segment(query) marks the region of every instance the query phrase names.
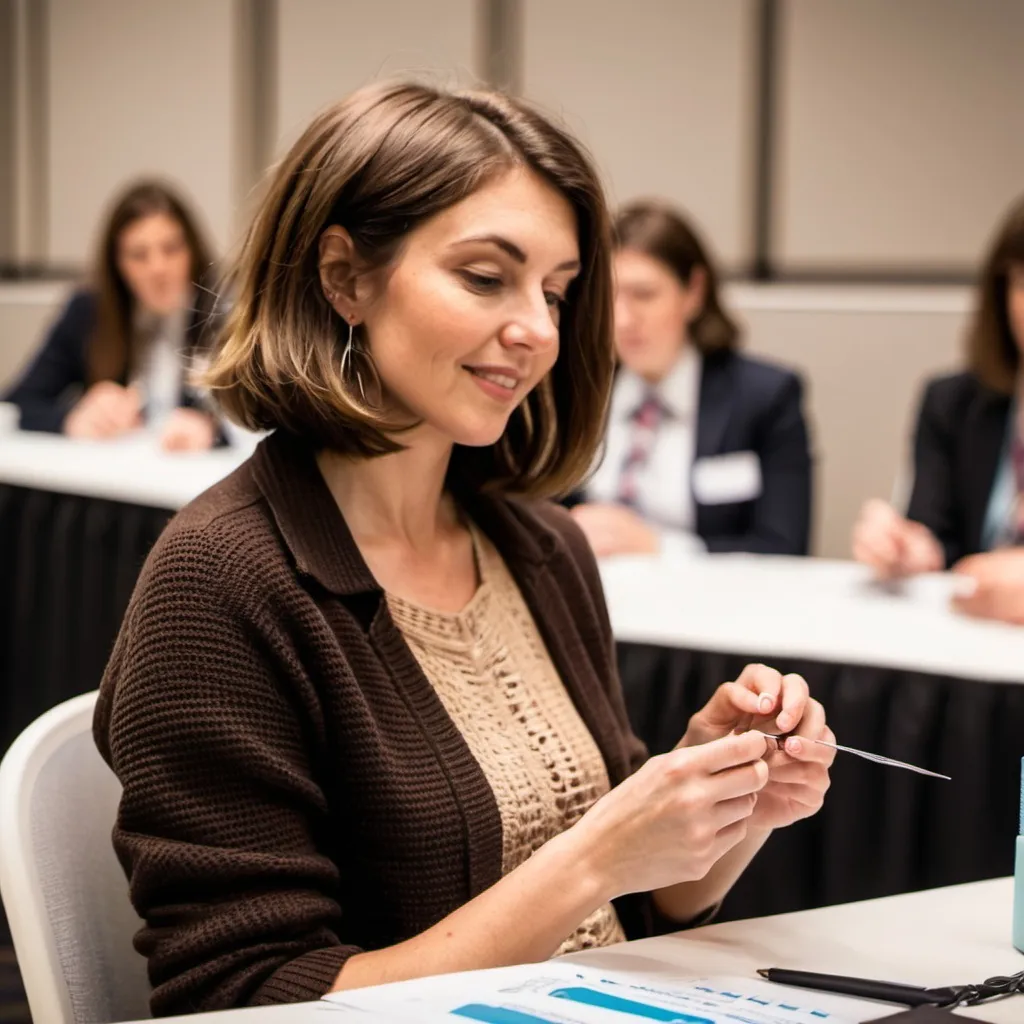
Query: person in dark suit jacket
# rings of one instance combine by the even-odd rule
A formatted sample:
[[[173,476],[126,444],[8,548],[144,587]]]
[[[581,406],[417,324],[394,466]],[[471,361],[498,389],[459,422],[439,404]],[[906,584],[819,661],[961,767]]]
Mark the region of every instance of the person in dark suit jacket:
[[[992,563],[1004,558],[1004,550],[1024,544],[1024,426],[1020,396],[1021,349],[1024,344],[1024,201],[1018,201],[1002,225],[982,269],[977,310],[968,335],[968,370],[927,383],[917,418],[914,443],[914,482],[905,517],[884,501],[867,502],[854,529],[853,556],[872,567],[880,577],[894,577],[939,570],[957,565],[974,577],[993,575]],[[965,611],[975,610],[969,599],[960,602]],[[1019,584],[1024,592],[1024,573]]]
[[[112,438],[147,425],[159,432],[164,448],[180,450],[209,448],[219,438],[217,419],[188,381],[188,365],[199,356],[208,330],[214,320],[215,296],[201,282],[212,280],[210,250],[186,204],[164,183],[144,181],[131,185],[114,202],[103,229],[91,287],[75,292],[27,369],[5,398],[19,407],[21,429],[64,433],[71,438]]]
[[[677,211],[658,203],[641,202],[622,210],[616,221],[616,283],[615,328],[619,367],[611,403],[603,458],[582,492],[568,499],[574,514],[598,555],[665,550],[696,550],[804,555],[809,547],[812,471],[801,378],[788,369],[738,354],[739,329],[721,306],[716,269],[699,237]]]

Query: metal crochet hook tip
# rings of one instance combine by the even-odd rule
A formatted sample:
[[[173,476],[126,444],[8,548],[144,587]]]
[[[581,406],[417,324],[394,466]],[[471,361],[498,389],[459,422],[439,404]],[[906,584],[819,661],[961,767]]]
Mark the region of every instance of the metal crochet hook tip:
[[[939,773],[908,763],[891,758],[846,746],[832,743],[819,739],[810,741],[834,750],[849,753],[879,764],[900,768],[930,777],[951,781],[951,776]],[[776,741],[777,747],[781,750],[789,736],[766,734],[770,738]],[[799,737],[805,741],[808,737]]]

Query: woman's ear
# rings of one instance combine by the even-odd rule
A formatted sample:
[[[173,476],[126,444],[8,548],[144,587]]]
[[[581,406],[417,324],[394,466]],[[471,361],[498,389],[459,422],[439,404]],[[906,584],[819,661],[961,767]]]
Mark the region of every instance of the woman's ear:
[[[361,306],[366,300],[366,288],[354,243],[348,231],[338,225],[331,225],[324,230],[319,239],[319,269],[321,285],[328,302],[344,319],[357,322],[363,319]]]

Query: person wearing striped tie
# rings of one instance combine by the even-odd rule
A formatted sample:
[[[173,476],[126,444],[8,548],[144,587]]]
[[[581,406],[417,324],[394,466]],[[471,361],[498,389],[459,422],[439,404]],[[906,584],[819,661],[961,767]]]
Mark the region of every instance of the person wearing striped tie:
[[[602,459],[583,490],[569,499],[575,517],[599,556],[633,553],[711,551],[805,555],[809,546],[812,471],[801,378],[791,370],[737,353],[740,330],[720,301],[717,270],[703,241],[677,210],[657,202],[638,202],[621,211],[615,223],[615,340],[619,362]]]
[[[976,313],[968,333],[968,368],[963,372],[930,381],[926,386],[915,429],[913,487],[906,515],[878,499],[866,503],[853,532],[853,557],[871,567],[880,578],[895,578],[950,568],[975,582],[965,587],[954,603],[967,614],[1024,623],[1024,380],[1021,373],[1021,352],[1024,347],[1024,196],[1012,208],[1000,226],[982,269]]]

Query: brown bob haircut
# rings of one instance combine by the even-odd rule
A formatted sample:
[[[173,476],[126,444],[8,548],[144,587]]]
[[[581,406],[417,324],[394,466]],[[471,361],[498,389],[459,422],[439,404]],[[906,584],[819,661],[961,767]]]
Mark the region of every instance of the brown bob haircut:
[[[616,248],[635,250],[661,262],[685,285],[689,285],[694,268],[702,268],[706,276],[706,294],[703,309],[688,325],[688,333],[694,346],[704,355],[735,348],[741,339],[737,323],[722,308],[719,292],[719,275],[706,247],[697,232],[678,211],[669,205],[658,201],[644,200],[629,204],[620,211],[614,222],[614,243]]]
[[[598,178],[587,156],[570,136],[517,99],[491,92],[447,92],[424,85],[399,82],[365,87],[318,115],[271,174],[268,191],[244,242],[233,276],[236,305],[204,380],[229,418],[250,429],[282,429],[317,446],[360,457],[374,457],[402,449],[396,435],[403,429],[361,398],[360,391],[339,369],[349,327],[324,297],[320,274],[319,237],[329,225],[345,227],[368,270],[385,267],[399,256],[403,239],[425,222],[515,167],[528,167],[564,195],[577,216],[581,269],[569,292],[560,325],[560,354],[551,372],[513,413],[499,443],[485,448],[455,447],[449,473],[451,485],[541,497],[567,493],[586,475],[600,441],[613,371],[609,218]],[[371,342],[358,327],[354,336],[355,364],[372,369]]]
[[[211,252],[197,220],[184,201],[169,184],[155,180],[141,180],[130,185],[114,199],[102,229],[93,272],[93,283],[97,296],[96,324],[88,344],[87,365],[90,384],[102,380],[123,380],[129,371],[132,357],[132,323],[137,301],[118,267],[118,247],[123,231],[138,220],[157,214],[166,214],[180,225],[191,256],[191,282],[197,283],[209,277],[212,265]]]
[[[1024,268],[1024,196],[1013,205],[1002,223],[990,248],[981,270],[978,292],[978,304],[968,335],[968,361],[970,369],[980,381],[999,393],[1010,395],[1014,394],[1021,361],[1020,352],[1010,325],[1008,304],[1009,269],[1014,265]]]

